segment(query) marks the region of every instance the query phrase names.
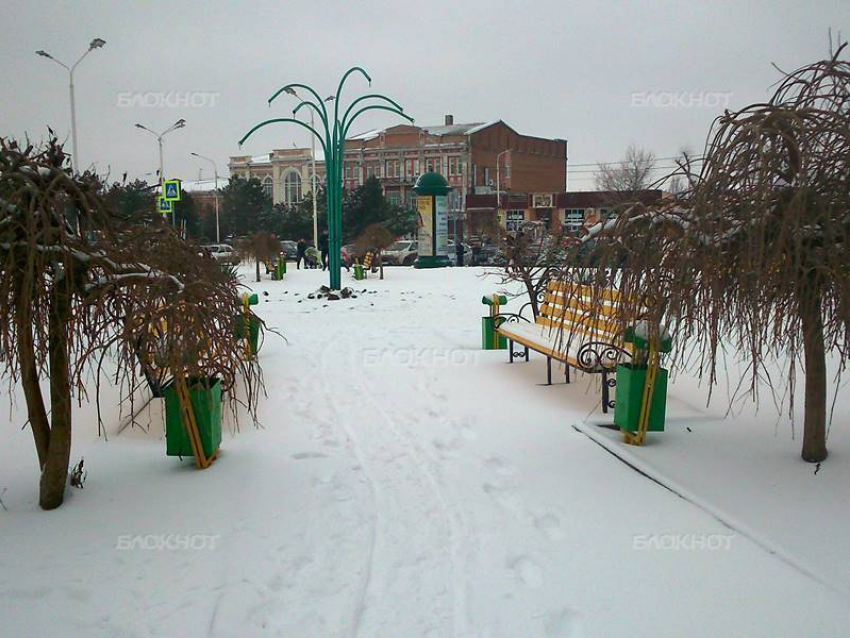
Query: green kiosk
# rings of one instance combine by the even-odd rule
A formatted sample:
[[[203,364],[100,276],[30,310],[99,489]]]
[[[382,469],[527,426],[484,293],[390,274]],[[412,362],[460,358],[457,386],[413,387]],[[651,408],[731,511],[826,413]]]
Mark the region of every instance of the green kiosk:
[[[447,195],[451,189],[443,176],[433,171],[420,176],[413,189],[417,196],[417,208],[419,219],[418,244],[418,256],[414,264],[414,268],[433,268],[448,267],[450,263],[447,254],[448,224],[447,217],[448,208]]]

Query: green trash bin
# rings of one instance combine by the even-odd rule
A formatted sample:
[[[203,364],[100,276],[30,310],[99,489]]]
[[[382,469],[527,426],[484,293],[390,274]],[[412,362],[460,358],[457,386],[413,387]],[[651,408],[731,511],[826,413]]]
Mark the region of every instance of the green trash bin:
[[[498,317],[482,317],[482,350],[499,350],[507,348],[507,340],[505,336],[495,332],[495,329],[506,319]]]
[[[187,379],[188,390],[204,453],[209,458],[218,448],[221,441],[221,388],[220,379]],[[179,397],[171,381],[164,389],[166,420],[166,456],[194,457],[191,443],[182,420]]]
[[[624,333],[624,342],[634,344],[634,359],[633,363],[617,365],[616,373],[615,412],[614,416],[615,424],[622,430],[634,433],[638,431],[642,403],[648,368],[646,364],[649,332],[646,322],[642,321],[634,325],[627,327]],[[650,411],[647,431],[664,431],[668,377],[668,370],[658,367],[650,402]],[[658,340],[658,353],[669,353],[672,349],[672,338],[665,329],[659,329]]]
[[[490,307],[490,316],[486,317],[482,317],[482,349],[487,350],[499,350],[507,348],[507,341],[506,337],[497,333],[496,329],[506,318],[499,316],[499,307],[507,303],[507,298],[503,295],[494,294],[490,296],[483,296],[481,302]]]
[[[354,272],[354,279],[358,281],[366,279],[365,271],[363,265],[358,263],[353,266]]]
[[[617,366],[616,375],[615,412],[614,417],[615,425],[621,429],[631,432],[637,432],[640,419],[640,415],[647,370],[646,365],[621,364]],[[659,367],[656,376],[650,403],[650,415],[647,431],[664,431],[668,375],[668,370]]]
[[[248,316],[249,327],[247,331],[247,337],[249,341],[251,355],[254,356],[258,353],[259,347],[260,322],[256,315],[251,312]],[[246,319],[245,315],[238,315],[235,324],[234,336],[238,339],[246,338]]]

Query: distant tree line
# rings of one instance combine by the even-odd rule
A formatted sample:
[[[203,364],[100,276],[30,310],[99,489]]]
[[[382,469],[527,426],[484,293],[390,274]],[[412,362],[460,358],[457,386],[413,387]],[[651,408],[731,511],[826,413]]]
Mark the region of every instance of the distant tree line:
[[[313,239],[313,205],[311,193],[306,193],[302,201],[294,205],[274,204],[259,180],[232,177],[220,191],[220,234],[222,238],[247,236],[257,232],[269,232],[281,239]],[[379,224],[395,237],[414,233],[417,228],[416,212],[409,207],[392,204],[385,197],[379,181],[372,176],[361,187],[343,193],[343,242],[353,242],[362,235],[367,227]],[[140,180],[132,182],[112,185],[107,195],[123,215],[140,217],[146,215],[155,208],[157,186]],[[190,193],[184,192],[183,198],[176,206],[177,224],[185,228],[186,236],[201,243],[216,241],[215,217],[212,207],[202,212]],[[322,187],[318,192],[317,213],[319,232],[327,229],[326,197]]]

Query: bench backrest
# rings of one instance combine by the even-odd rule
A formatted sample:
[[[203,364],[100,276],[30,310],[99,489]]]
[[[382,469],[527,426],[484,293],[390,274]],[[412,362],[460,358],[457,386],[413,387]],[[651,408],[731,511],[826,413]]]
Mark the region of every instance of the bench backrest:
[[[370,269],[374,258],[374,253],[370,251],[365,254],[363,263],[363,267],[367,269]]]
[[[612,289],[605,289],[595,294],[592,286],[550,280],[536,322],[547,327],[552,331],[559,330],[567,334],[563,338],[584,341],[602,341],[622,347],[622,339],[626,324],[620,316],[622,310],[620,306],[626,299],[620,292]],[[630,301],[629,306],[634,307]]]

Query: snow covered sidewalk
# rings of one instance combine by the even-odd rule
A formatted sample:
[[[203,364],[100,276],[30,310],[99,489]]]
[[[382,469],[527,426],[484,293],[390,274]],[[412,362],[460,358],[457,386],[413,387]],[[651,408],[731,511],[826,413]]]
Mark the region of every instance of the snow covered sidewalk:
[[[0,615],[3,635],[157,636],[842,636],[850,625],[846,545],[840,543],[850,529],[834,478],[828,490],[783,478],[781,484],[822,518],[816,526],[774,530],[771,525],[793,523],[799,500],[782,515],[774,492],[764,507],[764,476],[797,472],[791,453],[752,434],[741,438],[721,427],[686,438],[703,413],[671,400],[671,431],[635,453],[653,468],[744,520],[817,572],[829,551],[836,566],[819,583],[711,515],[640,475],[571,426],[582,422],[616,446],[615,436],[587,423],[600,421],[598,379],[579,375],[579,383],[545,387],[545,359],[507,365],[507,353],[480,351],[480,297],[497,289],[479,268],[426,271],[387,268],[385,281],[344,282],[368,293],[345,301],[306,300],[326,278],[318,271],[290,271],[285,281],[251,285],[262,297],[256,311],[288,341],[269,335],[260,353],[269,397],[261,404],[259,430],[243,420],[239,435],[224,437],[221,458],[205,472],[165,456],[159,405],[142,412],[151,432],[135,429],[98,441],[90,407],[80,410],[73,459],[84,456],[90,473],[85,491],[72,493],[63,508],[49,514],[37,510],[34,450],[18,410],[0,430],[0,490],[8,511],[0,510]],[[755,486],[728,497],[729,479],[712,481],[688,471],[695,457],[714,446],[719,456],[745,442],[765,465],[727,463],[734,479]],[[822,472],[847,479],[847,438],[836,424],[833,455]],[[182,542],[154,541],[171,535]]]

